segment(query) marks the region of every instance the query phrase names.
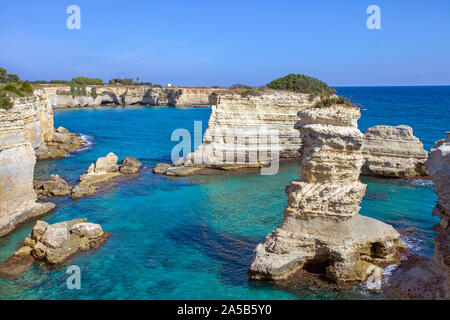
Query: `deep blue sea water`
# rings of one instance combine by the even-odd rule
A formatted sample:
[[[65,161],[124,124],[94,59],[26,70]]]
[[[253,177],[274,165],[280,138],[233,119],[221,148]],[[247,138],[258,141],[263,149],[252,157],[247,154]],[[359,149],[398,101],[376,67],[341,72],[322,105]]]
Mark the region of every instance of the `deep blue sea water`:
[[[80,255],[69,261],[67,265],[57,269],[33,267],[22,278],[14,280],[0,280],[0,299],[345,299],[349,298],[378,299],[378,295],[356,288],[352,290],[331,291],[306,288],[285,289],[266,283],[249,281],[246,275],[253,249],[267,234],[280,225],[286,200],[284,189],[290,180],[298,178],[300,168],[295,164],[286,164],[276,176],[262,176],[257,173],[227,173],[216,175],[174,178],[153,174],[151,168],[155,163],[170,161],[170,152],[177,142],[171,141],[172,130],[183,127],[193,132],[193,120],[201,120],[205,129],[211,109],[159,107],[125,107],[119,106],[55,111],[55,125],[90,136],[94,141],[91,149],[61,160],[40,162],[36,167],[36,176],[43,177],[51,173],[57,173],[72,183],[99,157],[113,151],[121,158],[133,155],[145,163],[140,176],[109,188],[95,196],[74,201],[67,198],[54,199],[58,210],[44,219],[50,223],[77,218],[86,218],[91,222],[100,223],[104,229],[111,232],[111,238],[98,250]],[[379,124],[409,124],[428,150],[449,129],[450,87],[360,87],[356,88],[338,88],[338,93],[350,97],[364,106],[359,124],[362,131],[371,126]],[[436,197],[430,184],[423,181],[405,181],[369,178],[362,178],[363,182],[368,184],[367,193],[361,205],[361,214],[373,217],[407,230],[403,238],[412,251],[432,256],[434,231],[430,228],[438,221],[431,214]],[[5,259],[17,249],[35,223],[28,223],[11,235],[0,239],[0,259]],[[76,263],[81,269],[81,290],[70,290],[66,288],[67,266]]]

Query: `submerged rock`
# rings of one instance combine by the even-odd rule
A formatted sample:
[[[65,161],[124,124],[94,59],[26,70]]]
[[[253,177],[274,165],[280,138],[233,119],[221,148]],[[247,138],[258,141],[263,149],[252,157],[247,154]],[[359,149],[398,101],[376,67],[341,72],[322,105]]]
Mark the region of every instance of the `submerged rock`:
[[[299,131],[303,143],[301,173],[301,181],[292,181],[286,189],[288,203],[284,211],[284,220],[281,226],[267,236],[263,243],[256,247],[248,274],[251,278],[259,280],[276,280],[285,279],[301,269],[309,270],[313,268],[330,280],[338,283],[348,281],[362,281],[372,274],[381,274],[380,266],[398,262],[400,255],[406,248],[401,242],[400,236],[393,227],[377,220],[359,215],[359,205],[364,195],[366,186],[359,181],[360,170],[363,163],[362,148],[363,136],[357,127],[357,121],[360,116],[359,108],[337,104],[326,107],[317,107],[307,108],[298,112],[300,120],[295,126]]]
[[[433,259],[416,255],[410,256],[406,262],[402,263],[396,271],[389,277],[388,286],[384,288],[384,297],[388,299],[441,299],[446,300],[450,299],[450,186],[450,133],[447,133],[446,139],[438,141],[435,145],[435,148],[431,150],[430,156],[425,164],[433,181],[435,191],[438,197],[438,201],[434,209],[432,214],[440,219],[440,223],[433,227],[438,233],[434,240],[435,244],[435,250]]]
[[[364,134],[364,144],[362,149],[365,161],[362,167],[362,174],[372,176],[396,178],[407,178],[418,177],[427,175],[427,171],[424,164],[427,159],[428,153],[424,150],[423,145],[418,138],[413,135],[413,129],[406,125],[400,125],[395,127],[381,125],[367,129]]]
[[[24,241],[24,246],[19,249],[13,256],[0,263],[0,275],[12,277],[17,276],[23,273],[32,265],[35,260],[40,260],[51,265],[57,265],[62,263],[79,252],[97,248],[105,242],[110,234],[106,231],[103,231],[100,225],[86,222],[86,219],[77,219],[69,221],[61,222],[50,225],[42,221],[38,221],[30,234]]]

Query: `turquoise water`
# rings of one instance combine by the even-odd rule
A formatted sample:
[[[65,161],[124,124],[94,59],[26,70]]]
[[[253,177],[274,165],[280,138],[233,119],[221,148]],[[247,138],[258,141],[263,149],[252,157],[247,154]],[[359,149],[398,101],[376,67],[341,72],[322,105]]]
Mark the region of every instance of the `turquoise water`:
[[[120,157],[135,156],[145,163],[140,176],[109,188],[95,196],[74,201],[67,198],[54,199],[57,206],[55,213],[45,218],[49,223],[83,217],[100,224],[111,233],[110,239],[99,250],[79,255],[60,268],[33,267],[22,278],[14,280],[0,280],[0,298],[5,299],[338,299],[356,298],[371,299],[379,297],[360,289],[328,291],[302,287],[284,288],[266,283],[249,281],[246,275],[253,249],[270,232],[280,224],[286,199],[283,188],[300,174],[297,164],[285,164],[276,176],[261,176],[257,173],[225,173],[221,175],[174,178],[153,174],[150,169],[155,163],[170,160],[170,153],[175,143],[170,139],[173,129],[185,128],[193,132],[193,120],[201,120],[205,129],[211,109],[180,109],[168,107],[104,107],[55,111],[55,126],[61,125],[72,131],[88,135],[94,141],[90,149],[61,160],[41,162],[36,166],[36,176],[43,177],[51,173],[57,173],[72,183],[85,171],[92,161],[112,151]],[[361,205],[361,213],[388,222],[401,229],[405,240],[412,251],[431,256],[433,247],[431,226],[438,220],[430,216],[436,197],[430,184],[422,181],[416,182],[363,178],[368,185],[367,193]],[[412,109],[408,112],[399,111],[406,102],[384,101],[387,94],[381,89],[382,97],[378,97],[376,88],[371,94],[369,88],[342,88],[345,95],[349,93],[369,110],[363,112],[362,126],[405,123],[413,126],[417,135],[432,141],[442,138],[449,122],[447,116],[450,99],[450,92],[448,88],[435,88],[435,94],[445,98],[445,102],[424,104],[425,99],[410,93]],[[13,234],[0,239],[0,259],[6,258],[17,249],[34,224],[29,222]],[[66,267],[72,263],[81,267],[81,290],[69,290],[66,286]],[[380,114],[392,114],[396,109],[395,120],[381,122]],[[425,116],[431,124],[429,130],[424,129]],[[433,123],[434,115],[439,115],[439,121]]]

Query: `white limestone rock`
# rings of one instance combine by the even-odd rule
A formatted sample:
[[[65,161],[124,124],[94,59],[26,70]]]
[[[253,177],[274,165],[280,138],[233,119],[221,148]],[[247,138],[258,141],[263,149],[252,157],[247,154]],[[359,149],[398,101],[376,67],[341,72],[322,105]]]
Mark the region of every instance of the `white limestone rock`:
[[[288,201],[284,211],[284,220],[281,226],[267,236],[263,243],[257,246],[248,274],[251,278],[276,280],[285,279],[300,269],[305,268],[312,264],[319,266],[328,279],[338,282],[358,280],[362,281],[378,269],[374,265],[391,263],[399,259],[399,251],[405,249],[398,234],[393,227],[377,220],[359,215],[359,205],[367,187],[359,181],[359,175],[363,160],[362,152],[363,136],[357,127],[357,121],[360,116],[359,108],[346,105],[335,104],[328,107],[311,107],[297,112],[300,119],[294,127],[299,130],[303,145],[302,152],[301,181],[293,181],[286,189]]]

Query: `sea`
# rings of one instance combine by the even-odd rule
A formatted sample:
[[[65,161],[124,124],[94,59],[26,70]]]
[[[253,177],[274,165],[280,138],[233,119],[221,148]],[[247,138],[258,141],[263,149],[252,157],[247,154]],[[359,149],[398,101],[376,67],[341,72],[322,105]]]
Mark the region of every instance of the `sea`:
[[[290,181],[299,177],[300,168],[298,163],[284,163],[276,175],[267,176],[254,172],[224,172],[219,174],[174,178],[152,173],[152,167],[158,162],[170,162],[172,149],[180,142],[171,136],[175,129],[184,129],[190,132],[194,149],[194,121],[201,121],[205,131],[211,108],[186,108],[143,106],[106,106],[102,107],[58,110],[54,112],[55,127],[63,126],[71,132],[83,134],[89,143],[86,148],[59,160],[38,162],[35,171],[36,178],[45,179],[51,174],[58,174],[73,185],[97,158],[113,152],[121,159],[127,156],[135,156],[144,164],[139,176],[111,186],[94,196],[73,201],[68,197],[52,199],[57,205],[55,212],[42,219],[50,223],[79,218],[99,224],[111,233],[109,240],[97,250],[79,254],[62,266],[51,268],[40,265],[33,266],[19,279],[0,279],[0,299],[381,299],[380,291],[367,288],[364,284],[343,289],[317,288],[304,285],[283,286],[273,283],[249,280],[246,273],[251,262],[253,250],[267,235],[281,224],[287,199],[283,189]],[[412,87],[336,87],[338,93],[361,105],[361,116],[359,127],[362,132],[373,125],[410,125],[428,152],[436,140],[445,138],[445,132],[450,130],[450,86],[418,86]],[[431,227],[439,221],[431,214],[437,198],[430,180],[399,180],[362,177],[361,181],[367,185],[367,192],[361,204],[360,214],[381,220],[392,225],[400,231],[404,242],[412,252],[427,256],[433,255],[435,233]],[[12,234],[0,239],[0,260],[6,259],[23,244],[23,240],[35,225],[31,222],[21,226]],[[69,289],[67,282],[71,275],[67,268],[73,264],[80,268],[80,289]]]

